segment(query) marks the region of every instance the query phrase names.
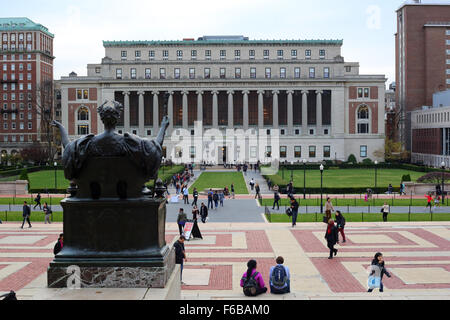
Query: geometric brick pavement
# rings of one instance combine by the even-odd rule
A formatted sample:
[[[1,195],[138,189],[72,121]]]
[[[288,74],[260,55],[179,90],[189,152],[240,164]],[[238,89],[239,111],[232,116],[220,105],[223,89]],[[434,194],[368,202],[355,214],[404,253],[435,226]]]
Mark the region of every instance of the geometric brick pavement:
[[[267,285],[270,270],[276,256],[282,254],[291,270],[292,277],[291,286],[293,297],[305,296],[334,296],[344,294],[362,294],[366,291],[367,269],[374,254],[378,251],[384,252],[387,268],[391,270],[392,278],[385,278],[383,282],[387,292],[409,295],[431,293],[450,298],[450,223],[432,223],[412,224],[390,223],[386,224],[374,223],[356,224],[348,223],[346,229],[347,242],[338,246],[339,252],[336,259],[328,260],[328,250],[324,237],[325,230],[323,224],[303,224],[294,229],[285,224],[273,224],[255,223],[249,224],[209,224],[201,226],[204,239],[186,242],[188,261],[185,267],[188,285],[182,286],[182,297],[188,299],[192,298],[217,299],[229,297],[240,299],[244,297],[239,286],[239,281],[246,268],[246,263],[250,258],[258,261],[258,269]],[[20,294],[20,290],[26,288],[33,280],[42,278],[42,287],[45,287],[45,274],[49,263],[53,257],[52,251],[54,243],[62,229],[62,224],[46,225],[35,223],[32,229],[20,230],[16,224],[0,224],[0,293],[13,290]],[[171,245],[178,237],[176,224],[167,224],[166,241]],[[198,280],[195,275],[205,276],[210,278]]]

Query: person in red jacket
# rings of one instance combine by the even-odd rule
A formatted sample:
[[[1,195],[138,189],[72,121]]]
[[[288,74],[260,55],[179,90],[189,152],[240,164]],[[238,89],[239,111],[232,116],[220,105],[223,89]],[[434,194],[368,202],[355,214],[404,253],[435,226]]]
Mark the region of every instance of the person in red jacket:
[[[432,202],[433,200],[432,196],[429,194],[428,194],[424,196],[427,198],[427,204],[426,208],[428,208],[429,207],[431,211],[432,206]]]

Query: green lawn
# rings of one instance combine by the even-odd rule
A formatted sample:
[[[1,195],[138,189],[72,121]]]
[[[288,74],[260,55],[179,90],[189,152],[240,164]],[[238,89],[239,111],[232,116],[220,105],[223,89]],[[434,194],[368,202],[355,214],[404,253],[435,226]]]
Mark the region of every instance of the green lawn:
[[[29,195],[31,196],[27,198],[0,198],[0,205],[7,205],[11,204],[12,205],[23,204],[24,201],[27,201],[30,206],[30,203],[33,207],[35,205],[34,198],[35,198],[37,194],[33,192],[33,196]],[[47,194],[41,194],[41,202],[42,206],[46,201],[49,205],[53,205],[61,203],[59,202],[64,198],[56,197],[48,197]]]
[[[1,212],[0,210],[0,220],[4,221],[5,222],[15,222],[15,221],[19,222],[23,221],[22,212]],[[45,220],[45,216],[43,212],[39,212],[33,211],[31,214],[31,223],[36,222],[44,222]],[[53,212],[53,222],[63,222],[63,213],[61,212]]]
[[[419,207],[421,206],[426,207],[427,201],[425,197],[422,199],[400,199],[392,198],[388,200],[386,199],[376,199],[376,197],[366,202],[362,199],[346,199],[338,198],[340,199],[333,198],[331,199],[333,206],[348,206],[352,207],[357,206],[370,206],[381,207],[386,202],[391,206],[402,206],[406,207],[411,205]],[[308,199],[304,200],[302,195],[297,195],[296,199],[299,202],[300,206],[320,206],[320,198],[314,199]],[[264,199],[259,203],[263,206],[273,207],[273,199]],[[290,206],[290,203],[288,199],[281,199],[280,202],[280,206]],[[443,206],[447,206],[448,202],[447,197]],[[324,204],[326,200],[326,194],[323,197]]]
[[[431,220],[431,216],[430,213],[417,213],[409,215],[407,214],[392,213],[388,215],[388,222],[402,222],[413,221],[450,221],[450,213],[434,213]],[[382,214],[378,213],[363,214],[359,213],[349,213],[344,215],[347,222],[382,222]],[[298,214],[298,223],[305,222],[322,222],[322,214]],[[293,220],[285,214],[272,214],[270,219],[266,214],[267,221],[274,223],[289,223]]]
[[[323,187],[330,188],[373,188],[375,185],[375,169],[326,169],[323,174]],[[387,187],[391,183],[395,188],[400,186],[402,176],[409,174],[411,177],[412,181],[415,181],[426,173],[397,169],[377,169],[377,187]],[[306,170],[306,188],[320,188],[320,170]],[[276,176],[271,176],[271,180],[280,184],[288,184],[291,178],[291,171],[286,169],[284,171],[284,180],[283,177],[283,172],[281,169]],[[293,173],[294,187],[298,190],[303,189],[304,185],[304,170],[294,170]]]
[[[229,189],[233,182],[236,194],[248,194],[248,190],[242,173],[236,172],[203,172],[197,180],[191,187],[189,191],[192,194],[194,187],[200,192],[210,188],[221,188],[223,189],[226,185]]]
[[[44,170],[46,171],[41,171],[30,173],[28,173],[29,178],[30,182],[30,189],[55,189],[55,187],[59,189],[65,189],[69,187],[69,181],[65,179],[63,170],[57,170],[56,173],[57,180],[55,185],[55,170]]]

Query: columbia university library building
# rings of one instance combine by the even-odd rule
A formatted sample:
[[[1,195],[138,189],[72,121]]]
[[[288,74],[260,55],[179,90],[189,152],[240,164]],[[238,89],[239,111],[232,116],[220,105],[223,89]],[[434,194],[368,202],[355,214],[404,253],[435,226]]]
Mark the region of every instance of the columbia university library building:
[[[194,124],[202,120],[202,130],[216,129],[221,131],[223,138],[218,138],[217,164],[232,163],[237,160],[235,155],[243,151],[237,146],[231,151],[226,143],[226,133],[228,129],[242,129],[246,132],[268,135],[279,134],[279,142],[274,147],[266,145],[263,157],[254,145],[247,150],[247,161],[267,163],[279,151],[280,161],[295,162],[320,162],[326,160],[345,160],[353,153],[360,162],[366,158],[382,161],[377,151],[384,150],[385,128],[384,121],[385,75],[360,75],[358,62],[346,62],[341,55],[343,40],[251,40],[242,36],[205,36],[198,39],[184,39],[180,41],[104,41],[105,55],[100,64],[88,64],[87,76],[78,76],[74,73],[60,79],[57,85],[61,87],[62,121],[72,139],[89,133],[98,134],[104,129],[95,109],[106,100],[114,100],[123,104],[124,111],[117,128],[119,133],[131,133],[142,137],[153,138],[157,135],[163,116],[167,113],[171,120],[167,135],[185,135],[188,131],[194,142]],[[189,154],[189,162],[202,162],[194,143],[183,150],[167,137],[163,150],[166,158],[176,161]],[[169,96],[167,110],[164,109],[164,96]]]

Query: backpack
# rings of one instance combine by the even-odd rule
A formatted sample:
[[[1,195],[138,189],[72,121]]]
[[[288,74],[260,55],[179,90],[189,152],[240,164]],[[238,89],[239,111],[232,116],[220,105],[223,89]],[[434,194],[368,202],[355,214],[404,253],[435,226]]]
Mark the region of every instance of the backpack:
[[[286,209],[286,214],[290,217],[294,216],[293,215],[292,210],[293,209],[290,208]]]
[[[286,271],[284,267],[280,265],[279,265],[275,267],[272,273],[271,281],[274,288],[279,289],[283,288],[287,283],[288,280]]]
[[[243,291],[246,296],[256,296],[256,294],[258,286],[257,282],[255,278],[258,274],[258,272],[255,272],[255,273],[248,278],[249,277],[245,277],[243,278],[244,282]]]

